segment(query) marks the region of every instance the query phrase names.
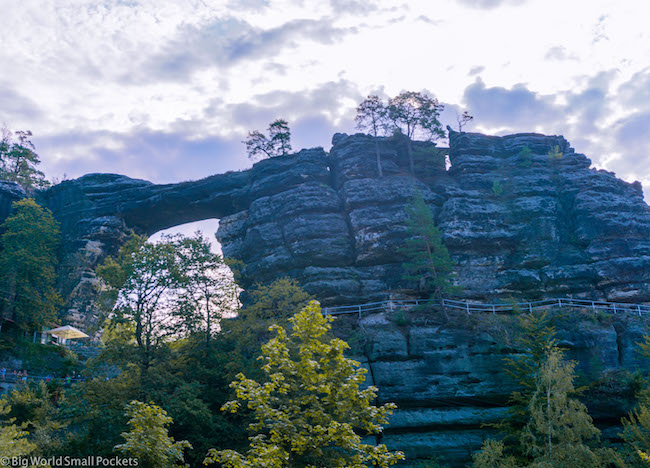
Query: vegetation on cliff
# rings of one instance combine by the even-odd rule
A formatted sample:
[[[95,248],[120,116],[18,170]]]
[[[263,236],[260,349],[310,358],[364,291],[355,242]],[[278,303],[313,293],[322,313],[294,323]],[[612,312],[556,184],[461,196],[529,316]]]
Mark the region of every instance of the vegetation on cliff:
[[[56,309],[62,302],[56,287],[56,267],[58,263],[58,251],[60,240],[59,222],[55,221],[50,211],[41,207],[32,199],[25,199],[13,203],[14,212],[0,227],[2,233],[0,237],[0,298],[0,316],[10,319],[24,330],[33,331],[56,322]]]

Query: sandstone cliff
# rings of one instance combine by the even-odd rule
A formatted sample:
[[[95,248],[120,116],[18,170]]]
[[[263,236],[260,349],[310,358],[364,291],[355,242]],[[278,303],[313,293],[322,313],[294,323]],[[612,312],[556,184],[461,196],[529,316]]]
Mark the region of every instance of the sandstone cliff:
[[[382,138],[380,144],[384,177],[377,178],[373,137],[336,134],[329,154],[318,148],[259,162],[249,170],[212,176],[200,181],[161,185],[112,174],[93,174],[62,183],[38,195],[39,202],[50,208],[61,223],[64,237],[61,282],[70,321],[86,327],[94,322],[94,268],[106,255],[115,254],[130,232],[149,234],[174,225],[209,218],[221,219],[217,236],[226,255],[244,261],[242,287],[288,275],[294,277],[325,305],[360,303],[393,295],[415,295],[414,285],[403,282],[398,249],[405,237],[405,208],[417,188],[431,207],[455,263],[455,278],[466,298],[487,300],[568,296],[636,302],[650,302],[650,209],[643,199],[641,186],[618,180],[613,173],[591,169],[589,158],[575,153],[564,137],[524,134],[501,137],[451,132],[448,152],[424,143],[415,143],[416,177],[409,174],[404,141]],[[339,332],[348,339],[379,389],[381,401],[397,401],[401,406],[383,440],[392,447],[406,450],[410,457],[425,457],[435,453],[456,464],[463,464],[489,432],[481,424],[495,421],[503,414],[507,395],[514,387],[503,370],[503,357],[516,354],[513,317],[452,315],[450,322],[416,314],[405,319],[379,314],[337,320]],[[624,316],[606,317],[575,313],[559,322],[562,341],[590,379],[618,377],[647,365],[639,360],[634,345],[648,330],[646,320]],[[612,385],[612,391],[589,396],[590,410],[603,427],[612,427],[627,408],[622,385]],[[8,215],[11,202],[27,196],[19,186],[0,182],[0,221]]]
[[[372,136],[335,134],[329,155],[319,148],[259,162],[249,170],[212,176],[195,182],[161,185],[112,174],[93,174],[62,183],[37,195],[61,222],[64,238],[62,290],[78,321],[93,315],[91,287],[94,266],[108,254],[114,254],[130,230],[147,235],[174,225],[209,218],[221,219],[217,235],[225,255],[240,259],[246,264],[242,279],[243,287],[289,274],[326,305],[364,302],[393,295],[413,294],[413,286],[402,281],[401,258],[396,250],[405,237],[405,208],[417,188],[430,205],[455,263],[456,280],[467,298],[484,299],[565,295],[622,301],[650,301],[650,209],[643,199],[641,185],[622,182],[612,173],[590,169],[590,160],[574,151],[563,137],[523,134],[500,137],[451,132],[448,155],[451,167],[445,170],[445,152],[425,143],[416,143],[416,178],[408,173],[404,141],[380,138],[384,177],[377,178]],[[11,202],[26,195],[14,184],[3,183],[0,187],[0,219],[6,217]],[[559,156],[552,158],[547,154],[556,147]]]

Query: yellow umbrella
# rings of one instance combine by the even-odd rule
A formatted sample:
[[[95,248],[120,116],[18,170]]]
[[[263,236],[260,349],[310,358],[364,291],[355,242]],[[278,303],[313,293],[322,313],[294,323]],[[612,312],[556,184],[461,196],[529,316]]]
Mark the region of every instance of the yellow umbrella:
[[[58,337],[66,339],[87,338],[90,336],[74,327],[68,325],[49,330],[46,333],[54,335]]]

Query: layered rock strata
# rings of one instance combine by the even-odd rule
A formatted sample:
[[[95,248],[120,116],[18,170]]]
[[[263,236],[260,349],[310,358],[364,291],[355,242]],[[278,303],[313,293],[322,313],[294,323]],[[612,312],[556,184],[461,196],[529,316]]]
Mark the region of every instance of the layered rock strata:
[[[62,290],[77,323],[93,315],[93,268],[107,255],[115,253],[130,231],[149,235],[171,226],[209,218],[221,219],[217,235],[225,255],[244,261],[242,287],[291,275],[326,305],[357,303],[417,292],[402,279],[400,247],[406,237],[406,208],[416,190],[421,192],[431,209],[455,263],[455,279],[465,297],[486,300],[514,297],[572,296],[623,301],[650,301],[650,208],[644,203],[640,183],[628,184],[611,173],[590,168],[590,160],[574,151],[563,137],[523,133],[502,137],[450,132],[450,150],[437,149],[431,144],[415,142],[416,176],[410,175],[404,140],[379,138],[384,177],[377,177],[374,139],[368,136],[335,134],[329,155],[319,148],[258,162],[249,170],[212,176],[198,181],[161,185],[112,174],[92,174],[62,183],[36,195],[40,203],[50,208],[62,225],[64,240]],[[26,195],[19,186],[4,182],[0,188],[0,219],[7,216],[11,202]]]

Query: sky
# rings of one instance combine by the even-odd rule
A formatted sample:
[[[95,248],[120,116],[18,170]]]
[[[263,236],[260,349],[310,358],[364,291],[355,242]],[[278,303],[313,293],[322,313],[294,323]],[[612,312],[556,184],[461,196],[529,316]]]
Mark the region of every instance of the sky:
[[[354,133],[355,106],[370,93],[386,98],[407,90],[427,92],[447,106],[440,120],[456,127],[456,114],[468,110],[475,119],[465,130],[500,135],[525,131],[564,135],[576,150],[591,158],[595,167],[612,171],[627,181],[641,180],[650,201],[650,31],[647,27],[647,0],[413,0],[407,1],[373,0],[0,0],[3,22],[0,32],[0,122],[12,130],[30,130],[46,176],[54,179],[75,178],[90,172],[112,172],[161,183],[200,179],[212,174],[251,167],[242,141],[250,130],[263,130],[278,116],[290,121],[293,149],[321,146],[329,150],[334,132]]]

